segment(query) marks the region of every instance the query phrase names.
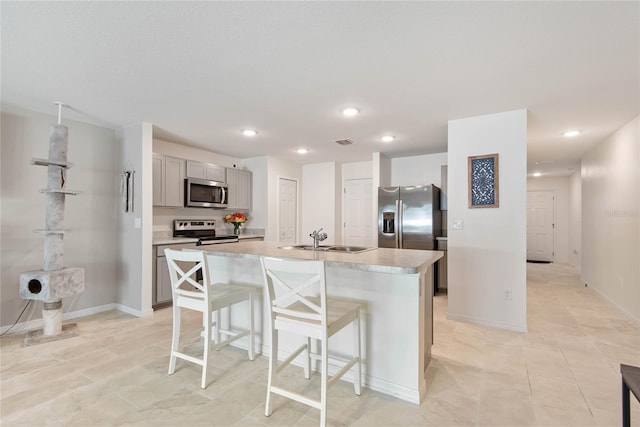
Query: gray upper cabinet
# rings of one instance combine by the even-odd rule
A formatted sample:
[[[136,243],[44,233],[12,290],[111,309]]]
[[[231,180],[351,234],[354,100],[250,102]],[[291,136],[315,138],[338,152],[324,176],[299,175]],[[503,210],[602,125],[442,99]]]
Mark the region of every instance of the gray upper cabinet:
[[[227,168],[226,173],[227,182],[229,194],[229,201],[227,209],[238,210],[252,210],[252,174],[250,171]]]
[[[167,156],[165,159],[165,206],[178,207],[184,207],[184,180],[186,176],[185,171],[185,165],[186,161],[182,159]]]
[[[190,178],[206,179],[207,180],[221,182],[226,182],[226,169],[223,167],[215,164],[199,162],[198,161],[186,160],[186,176]]]
[[[165,162],[165,156],[159,154],[153,153],[152,168],[153,178],[152,182],[153,188],[153,206],[165,206],[165,182],[164,178]]]
[[[180,207],[184,206],[184,194],[185,160],[155,153],[153,155],[153,206],[159,206]]]

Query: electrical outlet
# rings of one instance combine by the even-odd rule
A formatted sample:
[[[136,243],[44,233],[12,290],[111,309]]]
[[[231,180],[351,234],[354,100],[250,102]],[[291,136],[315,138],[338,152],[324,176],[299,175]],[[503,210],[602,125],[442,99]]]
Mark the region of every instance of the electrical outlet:
[[[457,230],[462,230],[463,228],[463,220],[454,220],[452,224],[452,229]]]
[[[512,300],[512,290],[510,289],[505,289],[505,300]]]

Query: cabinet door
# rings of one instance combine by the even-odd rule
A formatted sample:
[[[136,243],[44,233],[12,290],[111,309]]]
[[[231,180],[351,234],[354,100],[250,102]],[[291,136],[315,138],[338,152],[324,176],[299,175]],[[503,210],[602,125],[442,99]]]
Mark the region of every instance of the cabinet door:
[[[165,181],[164,177],[165,171],[165,156],[153,153],[153,158],[152,169],[153,177],[152,181],[153,191],[153,205],[158,206],[165,206]]]
[[[208,180],[220,182],[226,182],[226,168],[213,164],[206,164],[206,179]]]
[[[238,171],[237,188],[237,203],[238,209],[251,210],[252,206],[252,173],[249,171]]]
[[[226,172],[227,183],[228,189],[228,205],[227,209],[238,209],[238,170],[236,169],[228,168]]]
[[[166,257],[158,257],[156,264],[156,299],[155,303],[159,304],[171,301],[172,297],[171,283],[169,274],[168,265]]]
[[[166,156],[165,161],[165,206],[178,207],[184,207],[184,189],[185,167],[185,160]]]
[[[206,179],[205,163],[190,160],[186,160],[186,176],[191,178]]]

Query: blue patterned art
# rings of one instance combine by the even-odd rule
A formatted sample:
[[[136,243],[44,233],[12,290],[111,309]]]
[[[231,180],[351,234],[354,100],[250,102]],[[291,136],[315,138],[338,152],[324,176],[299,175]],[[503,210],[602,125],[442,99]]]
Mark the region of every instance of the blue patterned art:
[[[498,207],[498,154],[484,156],[477,156],[469,157],[469,207]]]

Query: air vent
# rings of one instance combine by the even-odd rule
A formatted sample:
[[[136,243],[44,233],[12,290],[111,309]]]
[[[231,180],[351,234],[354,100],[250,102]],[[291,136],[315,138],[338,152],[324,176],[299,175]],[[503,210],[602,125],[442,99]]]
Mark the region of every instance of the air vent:
[[[338,144],[343,146],[355,144],[353,143],[355,142],[349,139],[344,139],[340,140],[334,141]]]

